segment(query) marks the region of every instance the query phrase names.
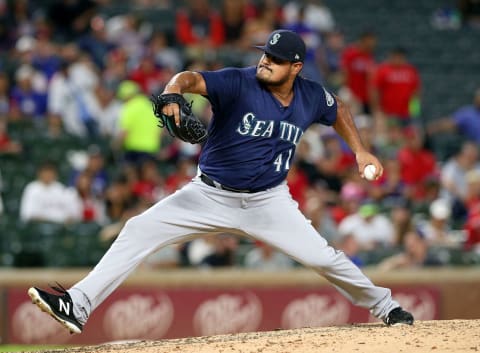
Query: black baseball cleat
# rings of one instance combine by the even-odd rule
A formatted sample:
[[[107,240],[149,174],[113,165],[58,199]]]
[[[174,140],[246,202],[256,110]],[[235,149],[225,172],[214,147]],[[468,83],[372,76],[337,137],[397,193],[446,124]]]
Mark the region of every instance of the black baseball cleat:
[[[384,323],[388,325],[388,326],[401,325],[401,324],[408,325],[413,325],[414,321],[414,318],[412,314],[404,310],[400,307],[398,307],[392,310],[391,310],[387,317],[387,318],[384,319]]]
[[[47,313],[59,322],[73,334],[74,333],[78,334],[82,332],[83,326],[75,317],[73,313],[73,302],[69,294],[60,284],[59,287],[51,286],[52,289],[61,294],[62,295],[51,294],[35,287],[29,288],[28,293],[33,303],[37,305],[41,310]]]

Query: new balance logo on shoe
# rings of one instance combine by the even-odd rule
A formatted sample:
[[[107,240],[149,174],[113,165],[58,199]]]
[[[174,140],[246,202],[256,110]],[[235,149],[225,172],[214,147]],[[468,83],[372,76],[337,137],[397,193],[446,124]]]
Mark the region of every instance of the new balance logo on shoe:
[[[59,322],[72,333],[76,333],[78,334],[82,332],[83,326],[73,314],[73,303],[71,297],[65,289],[59,285],[59,287],[50,287],[61,295],[52,294],[35,287],[31,287],[28,291],[28,294],[32,300],[32,302],[38,306],[41,310],[47,313],[52,317]]]
[[[70,303],[65,303],[60,297],[59,300],[59,310],[60,312],[64,311],[67,316],[70,315]]]

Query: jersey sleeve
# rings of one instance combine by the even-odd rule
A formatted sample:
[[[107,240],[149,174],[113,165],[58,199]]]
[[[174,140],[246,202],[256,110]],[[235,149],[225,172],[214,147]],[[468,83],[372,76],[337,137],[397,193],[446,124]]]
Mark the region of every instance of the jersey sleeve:
[[[317,92],[318,101],[317,99],[318,105],[317,118],[316,122],[326,125],[332,125],[335,123],[337,115],[337,103],[334,95],[322,86],[319,86],[318,93]]]
[[[214,108],[221,108],[221,104],[228,106],[240,94],[241,74],[239,70],[234,68],[228,68],[215,71],[204,71],[200,72],[205,81],[207,90],[207,97]]]

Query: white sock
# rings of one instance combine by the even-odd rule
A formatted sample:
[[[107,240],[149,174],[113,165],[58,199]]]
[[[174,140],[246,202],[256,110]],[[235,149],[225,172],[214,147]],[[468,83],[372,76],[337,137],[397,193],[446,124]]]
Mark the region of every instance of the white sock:
[[[72,288],[67,291],[69,294],[73,302],[73,313],[76,319],[83,325],[85,324],[88,319],[91,310],[91,306],[89,298],[80,290],[75,288]]]

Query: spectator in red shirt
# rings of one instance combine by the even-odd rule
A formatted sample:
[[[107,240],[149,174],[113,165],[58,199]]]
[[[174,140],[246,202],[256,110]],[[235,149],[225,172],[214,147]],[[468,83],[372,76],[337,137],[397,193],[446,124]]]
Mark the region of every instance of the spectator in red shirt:
[[[306,193],[308,189],[309,185],[309,181],[306,174],[303,170],[299,168],[298,161],[292,164],[287,177],[287,183],[291,194],[293,199],[298,203],[300,210],[304,210],[306,201]]]
[[[162,90],[165,85],[172,76],[165,75],[163,71],[155,65],[155,61],[153,55],[145,54],[140,60],[139,65],[130,73],[129,78],[140,86],[143,92],[147,95],[154,94]]]
[[[82,171],[77,177],[75,185],[76,197],[77,206],[81,214],[79,219],[83,222],[94,222],[101,224],[106,221],[105,206],[102,200],[96,197],[96,195],[91,191],[93,190],[92,185],[93,179],[91,174],[87,171]]]
[[[341,139],[327,131],[322,137],[323,147],[324,148],[322,156],[315,161],[316,170],[320,179],[327,184],[329,189],[335,192],[339,192],[346,176],[351,174],[351,172],[355,167],[355,157],[349,148],[344,148]]]
[[[325,150],[325,154],[321,160],[320,165],[321,170],[327,173],[339,176],[343,176],[349,172],[349,170],[355,167],[355,157],[350,149],[343,148],[342,141],[340,138],[327,132],[323,137],[323,141]]]
[[[195,162],[190,158],[182,156],[178,160],[176,169],[174,173],[170,174],[166,180],[165,187],[167,194],[175,193],[174,192],[179,189],[192,180],[196,173]]]
[[[464,206],[467,212],[467,216],[464,225],[464,230],[466,234],[465,248],[468,250],[480,251],[480,171],[476,170],[472,170],[466,173],[465,178],[467,182],[467,196],[464,202]]]
[[[369,114],[371,109],[369,105],[370,101],[369,88],[369,78],[372,73],[376,63],[373,55],[377,42],[377,36],[372,32],[366,32],[362,34],[357,42],[349,46],[342,52],[340,64],[344,75],[346,85],[349,89],[354,97],[363,107],[363,112]]]
[[[465,244],[465,248],[468,250],[472,250],[479,251],[476,249],[480,249],[480,213],[478,209],[477,212],[473,213],[469,216],[464,228],[465,232],[466,230],[467,238]]]
[[[466,195],[464,199],[457,198],[453,202],[451,207],[453,212],[452,218],[454,227],[456,225],[463,225],[472,217],[478,218],[478,214],[480,210],[480,170],[474,169],[465,173],[466,189]]]
[[[158,169],[156,162],[151,160],[147,160],[142,164],[140,168],[139,179],[133,183],[132,188],[132,192],[136,197],[140,198],[145,202],[151,204],[155,203],[161,199],[165,196],[164,185],[164,181]]]
[[[401,181],[406,185],[409,190],[410,197],[414,199],[421,199],[425,196],[427,183],[433,176],[438,175],[437,165],[435,155],[424,147],[424,140],[422,134],[419,129],[413,126],[405,127],[405,146],[400,149],[398,153],[398,160],[400,164]]]
[[[335,221],[336,225],[340,224],[343,219],[348,216],[357,212],[360,206],[367,198],[367,191],[365,187],[365,184],[361,184],[354,181],[347,181],[342,187],[339,195],[339,199],[337,203],[330,208],[330,213],[333,220]]]
[[[11,139],[9,135],[7,129],[8,125],[6,119],[0,116],[0,156],[4,154],[9,154],[16,155],[22,153],[22,145],[18,142]]]
[[[218,47],[225,43],[225,32],[222,19],[218,12],[213,9],[207,0],[190,0],[187,7],[178,11],[176,18],[176,32],[178,42],[182,45],[193,47],[200,50]]]
[[[410,122],[410,104],[414,98],[418,98],[420,87],[420,78],[417,70],[413,65],[408,62],[405,49],[401,48],[397,48],[392,50],[387,60],[379,65],[375,71],[373,78],[371,95],[373,112],[377,119],[378,123],[380,119],[384,122],[387,117],[394,117],[400,119],[407,126]]]

